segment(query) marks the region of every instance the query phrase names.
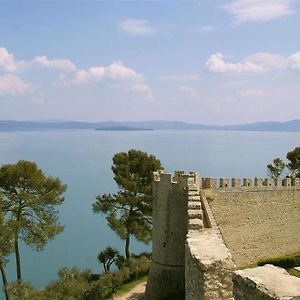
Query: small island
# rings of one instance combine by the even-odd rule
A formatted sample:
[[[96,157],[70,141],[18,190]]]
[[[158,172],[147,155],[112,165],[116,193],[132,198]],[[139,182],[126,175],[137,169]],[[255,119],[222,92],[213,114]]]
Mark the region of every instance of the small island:
[[[107,131],[152,131],[155,129],[147,128],[138,128],[126,126],[112,126],[108,127],[103,127],[97,128],[94,130]]]

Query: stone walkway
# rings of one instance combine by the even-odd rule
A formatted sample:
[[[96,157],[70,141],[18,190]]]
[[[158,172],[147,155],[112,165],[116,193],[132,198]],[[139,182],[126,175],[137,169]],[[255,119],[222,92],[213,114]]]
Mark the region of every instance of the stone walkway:
[[[143,282],[134,287],[132,290],[125,294],[121,296],[114,297],[113,300],[142,300],[145,290],[146,286],[146,282]]]

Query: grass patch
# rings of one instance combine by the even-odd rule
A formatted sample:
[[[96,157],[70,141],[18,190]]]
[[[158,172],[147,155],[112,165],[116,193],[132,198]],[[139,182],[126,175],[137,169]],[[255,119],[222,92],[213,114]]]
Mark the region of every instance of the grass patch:
[[[271,264],[275,266],[281,267],[288,270],[296,266],[300,266],[300,252],[292,254],[274,258],[270,258],[258,261],[257,265],[260,266],[262,266],[266,264]]]
[[[114,295],[115,296],[120,296],[128,292],[134,288],[134,287],[143,282],[146,282],[148,277],[149,276],[144,276],[140,278],[139,278],[124,284],[119,287],[118,288]]]
[[[291,268],[287,270],[289,274],[293,276],[298,277],[300,278],[300,271],[299,271],[295,269]]]

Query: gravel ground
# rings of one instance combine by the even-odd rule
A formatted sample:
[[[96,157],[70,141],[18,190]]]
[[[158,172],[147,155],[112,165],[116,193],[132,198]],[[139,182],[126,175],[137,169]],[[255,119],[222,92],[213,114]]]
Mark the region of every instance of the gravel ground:
[[[145,290],[146,286],[146,282],[143,282],[134,287],[131,291],[121,296],[114,297],[113,300],[142,300]]]

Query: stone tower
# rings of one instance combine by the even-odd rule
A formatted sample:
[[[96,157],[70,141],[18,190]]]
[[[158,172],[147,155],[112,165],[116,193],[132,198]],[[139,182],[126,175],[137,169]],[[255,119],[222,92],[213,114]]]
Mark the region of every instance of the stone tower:
[[[175,177],[162,171],[154,173],[153,194],[154,192],[153,213],[153,224],[152,261],[144,299],[149,300],[184,299],[185,295],[185,245],[187,230],[187,216],[188,184],[198,184],[199,180],[194,173],[189,174],[179,171],[175,172]]]

